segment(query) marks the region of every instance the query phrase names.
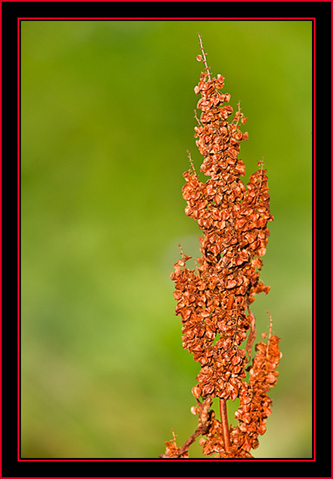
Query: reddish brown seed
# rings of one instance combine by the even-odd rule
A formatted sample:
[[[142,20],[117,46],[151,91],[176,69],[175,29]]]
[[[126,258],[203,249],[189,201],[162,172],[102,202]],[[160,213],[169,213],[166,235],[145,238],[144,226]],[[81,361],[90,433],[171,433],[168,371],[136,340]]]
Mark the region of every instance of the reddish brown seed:
[[[198,410],[197,407],[193,406],[192,405],[191,410],[190,408],[192,414],[194,415],[198,414]]]
[[[193,396],[197,399],[200,397],[201,393],[201,388],[197,385],[192,388],[192,392]]]
[[[230,278],[227,282],[226,288],[229,289],[234,288],[237,284],[237,282],[233,279],[230,280]]]

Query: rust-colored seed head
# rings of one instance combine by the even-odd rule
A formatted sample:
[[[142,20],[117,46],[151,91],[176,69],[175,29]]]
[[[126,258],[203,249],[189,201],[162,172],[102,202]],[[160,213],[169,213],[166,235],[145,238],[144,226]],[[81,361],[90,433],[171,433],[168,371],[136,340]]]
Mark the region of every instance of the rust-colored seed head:
[[[262,283],[259,278],[269,236],[268,222],[273,220],[270,210],[266,170],[261,159],[258,163],[258,170],[250,176],[248,184],[244,185],[241,178],[245,173],[245,164],[239,157],[240,142],[248,140],[248,134],[239,128],[247,122],[238,104],[236,112],[229,103],[231,94],[221,92],[225,79],[221,74],[211,77],[200,35],[201,54],[196,59],[204,63],[205,68],[194,91],[200,97],[196,106],[200,112],[195,129],[196,144],[203,159],[200,170],[208,178],[204,183],[195,171],[190,155],[191,168],[184,173],[185,183],[182,190],[183,197],[187,204],[185,214],[196,221],[203,234],[200,238],[200,250],[202,255],[195,270],[186,268],[186,264],[190,257],[181,253],[181,258],[175,263],[171,278],[175,282],[176,315],[181,316],[183,346],[201,366],[192,392],[198,403],[199,425],[197,430],[186,443],[186,447],[177,448],[175,438],[167,443],[167,452],[162,457],[183,457],[199,432],[203,436],[200,442],[206,455],[214,454],[221,458],[232,457],[238,458],[251,457],[250,450],[258,447],[258,435],[264,434],[272,402],[266,394],[275,384],[278,375],[276,371],[281,355],[278,346],[279,338],[270,332],[267,344],[262,341],[256,345],[256,354],[251,365],[251,352],[256,336],[255,318],[250,308],[257,294],[261,292],[268,294],[270,288]],[[226,401],[240,398],[240,405],[235,415],[239,423],[237,427],[228,428],[226,420]],[[221,410],[221,422],[216,418],[214,411],[207,412],[213,398],[219,398]],[[245,381],[249,370],[249,382]]]

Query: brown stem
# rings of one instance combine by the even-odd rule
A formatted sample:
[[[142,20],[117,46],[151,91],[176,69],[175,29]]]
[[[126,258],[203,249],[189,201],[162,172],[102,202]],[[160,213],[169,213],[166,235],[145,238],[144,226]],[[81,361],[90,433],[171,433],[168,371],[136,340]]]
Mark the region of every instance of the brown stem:
[[[206,434],[209,428],[209,424],[204,425],[200,424],[196,430],[183,445],[179,448],[177,456],[173,457],[179,458],[184,454],[188,452],[189,447],[195,442],[195,440],[199,435]],[[169,458],[169,456],[165,454],[160,454],[159,457],[162,458]]]
[[[246,350],[248,354],[248,362],[252,361],[251,360],[251,353],[252,347],[256,337],[256,319],[253,313],[248,306],[248,311],[251,317],[250,331],[246,345]]]
[[[222,432],[224,444],[225,451],[228,453],[230,452],[230,445],[229,428],[228,424],[227,411],[226,400],[221,398],[220,399],[219,401],[220,405],[220,412],[221,418]]]
[[[199,424],[196,430],[183,445],[179,448],[177,456],[173,456],[180,458],[183,454],[187,453],[190,446],[194,443],[196,438],[200,435],[205,435],[208,431],[210,427],[211,423],[211,415],[209,411],[212,401],[212,399],[209,395],[203,402],[200,406],[199,419]],[[161,458],[167,458],[170,456],[164,455],[166,454],[162,454],[158,456]]]
[[[180,457],[185,453],[187,452],[192,443],[194,443],[196,438],[200,435],[205,433],[206,432],[206,428],[201,426],[199,426],[189,439],[181,446],[179,450],[178,457]]]
[[[210,69],[208,66],[206,57],[206,53],[204,51],[202,40],[202,38],[200,34],[198,33],[199,40],[200,42],[200,46],[203,58],[203,62],[205,66],[208,76],[209,81],[211,80]]]

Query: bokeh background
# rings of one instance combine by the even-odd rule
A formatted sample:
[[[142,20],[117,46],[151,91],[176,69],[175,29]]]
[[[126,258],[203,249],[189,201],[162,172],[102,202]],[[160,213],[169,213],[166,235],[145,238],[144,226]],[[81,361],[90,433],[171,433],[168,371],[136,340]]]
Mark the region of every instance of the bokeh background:
[[[266,432],[254,454],[256,458],[310,458],[312,452],[312,24],[308,21],[21,21],[21,242],[22,335],[21,444],[23,458],[154,458],[164,451],[164,441],[171,439],[174,427],[180,445],[194,432],[197,420],[189,410],[196,403],[191,393],[199,367],[182,347],[180,318],[174,315],[173,284],[168,276],[179,257],[179,242],[187,254],[199,257],[198,225],[184,214],[185,203],[181,195],[184,171],[188,169],[187,148],[199,170],[201,159],[194,140],[194,110],[198,98],[193,91],[200,75],[198,31],[202,35],[212,73],[225,75],[225,92],[231,92],[231,103],[235,108],[239,100],[248,121],[249,142],[242,142],[240,155],[247,167],[245,182],[263,156],[268,171],[272,213],[274,217],[261,279],[272,287],[269,295],[259,295],[252,308],[257,318],[258,340],[270,323],[266,310],[271,312],[283,355],[278,383],[271,393],[274,404]],[[192,457],[203,457],[197,444],[190,449]],[[230,421],[234,423],[231,406]]]

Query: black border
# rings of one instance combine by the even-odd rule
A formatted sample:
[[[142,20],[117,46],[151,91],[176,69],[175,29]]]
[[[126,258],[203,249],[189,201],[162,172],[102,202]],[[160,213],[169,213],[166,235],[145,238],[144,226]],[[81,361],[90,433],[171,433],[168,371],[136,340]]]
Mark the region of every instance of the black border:
[[[2,264],[3,268],[2,285],[2,477],[211,477],[331,477],[331,421],[330,326],[325,299],[329,302],[331,291],[327,273],[321,276],[320,288],[317,280],[321,266],[331,264],[329,260],[331,250],[330,233],[325,231],[329,224],[330,195],[331,187],[329,139],[331,135],[330,97],[331,91],[331,2],[157,2],[2,2],[2,86],[3,90],[2,155]],[[316,17],[315,59],[316,63],[316,172],[315,224],[320,226],[320,234],[314,231],[317,247],[314,256],[316,268],[313,272],[316,289],[316,386],[316,462],[281,460],[246,462],[241,460],[217,462],[209,460],[209,469],[206,468],[206,460],[191,462],[180,460],[128,460],[99,462],[78,460],[74,462],[53,460],[48,462],[17,461],[17,315],[16,311],[17,295],[17,147],[17,17],[125,17],[180,19],[181,12],[185,12],[194,19],[215,19],[229,17],[265,18]]]

